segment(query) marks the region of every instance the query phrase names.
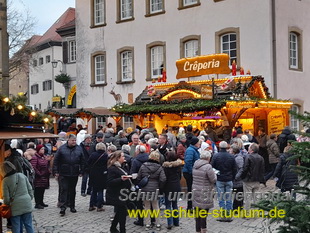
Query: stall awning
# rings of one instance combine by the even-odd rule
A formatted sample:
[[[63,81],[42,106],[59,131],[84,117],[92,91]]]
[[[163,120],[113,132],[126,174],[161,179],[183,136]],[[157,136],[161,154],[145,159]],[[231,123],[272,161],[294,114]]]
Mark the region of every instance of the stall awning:
[[[49,133],[45,133],[41,131],[43,130],[30,129],[24,128],[2,128],[4,129],[0,129],[0,140],[15,139],[25,139],[36,138],[34,139],[43,138],[58,138],[58,135]]]
[[[79,109],[73,108],[67,108],[65,109],[50,109],[45,112],[47,114],[52,115],[50,116],[61,117],[59,116],[66,117],[79,117],[84,118],[82,117],[90,118],[101,117],[109,117],[116,116],[120,115],[106,108],[83,108]]]

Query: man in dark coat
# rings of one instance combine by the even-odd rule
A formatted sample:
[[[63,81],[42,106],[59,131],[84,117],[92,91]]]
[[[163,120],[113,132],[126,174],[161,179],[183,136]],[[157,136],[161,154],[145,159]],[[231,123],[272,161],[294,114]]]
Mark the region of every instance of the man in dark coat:
[[[277,142],[279,146],[280,150],[280,154],[284,152],[284,149],[287,145],[288,140],[291,140],[296,141],[296,138],[294,134],[292,134],[292,132],[290,128],[289,127],[285,127],[282,132],[278,137],[278,141]]]
[[[245,194],[246,192],[244,208],[246,210],[250,210],[251,200],[252,202],[251,197],[255,197],[255,192],[258,192],[260,187],[260,183],[265,183],[264,175],[265,169],[264,161],[263,157],[258,154],[259,149],[259,145],[255,143],[252,143],[249,147],[249,153],[245,158],[245,160],[242,175],[241,173],[241,177],[243,180],[243,187]],[[251,194],[250,198],[249,196],[248,198],[247,194]]]
[[[166,162],[167,149],[171,149],[173,148],[171,144],[168,142],[168,138],[167,134],[161,134],[159,137],[158,142],[159,146],[158,144],[158,150],[164,157],[164,158]]]
[[[87,163],[91,153],[91,149],[93,146],[93,144],[91,140],[92,139],[90,134],[86,134],[84,138],[84,140],[80,145],[83,151],[84,156],[85,160],[85,164],[84,173],[82,178],[81,191],[81,195],[85,197],[87,193],[90,196],[92,189],[89,182],[89,174],[88,163]],[[88,183],[88,188],[87,185],[87,181]],[[87,190],[86,188],[87,186]]]
[[[295,166],[299,164],[297,159],[292,160],[288,158],[292,157],[294,155],[292,152],[292,147],[290,143],[289,143],[287,147],[285,147],[284,152],[285,153],[280,156],[280,160],[279,163],[278,163],[273,176],[278,178],[276,185],[281,191],[282,192],[290,191],[291,192],[294,187],[294,185],[298,185],[298,175],[291,166]],[[292,196],[296,199],[296,194]]]
[[[89,182],[92,188],[92,190],[90,202],[89,211],[95,210],[95,205],[97,208],[97,212],[105,210],[102,208],[103,204],[103,190],[106,189],[107,185],[107,167],[108,155],[106,152],[106,146],[102,143],[97,143],[96,148],[96,152],[93,152],[88,160],[89,176]]]
[[[53,167],[53,173],[58,180],[61,187],[60,200],[60,209],[61,207],[60,215],[64,217],[67,206],[69,206],[72,213],[76,213],[75,205],[76,189],[77,182],[78,180],[78,176],[82,176],[84,172],[85,160],[83,152],[81,147],[76,144],[76,135],[71,134],[66,144],[62,145],[58,150],[55,157]]]
[[[219,153],[215,154],[212,160],[212,167],[220,171],[217,177],[216,186],[219,200],[219,204],[220,208],[227,211],[231,211],[233,207],[231,196],[227,198],[227,193],[230,193],[233,187],[233,181],[237,172],[237,166],[235,161],[234,156],[227,152],[228,145],[226,141],[221,141],[219,145],[220,150]],[[222,217],[217,220],[227,222],[233,221],[231,218],[227,218],[224,216],[220,216]]]

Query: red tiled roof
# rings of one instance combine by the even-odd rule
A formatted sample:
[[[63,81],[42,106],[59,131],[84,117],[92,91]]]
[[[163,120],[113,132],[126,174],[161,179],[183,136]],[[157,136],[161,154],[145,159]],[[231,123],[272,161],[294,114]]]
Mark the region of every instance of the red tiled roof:
[[[60,31],[65,29],[70,28],[75,26],[75,17],[73,20],[66,24],[58,28],[57,27],[57,31]]]
[[[61,36],[55,31],[59,28],[67,24],[75,19],[75,8],[71,8],[71,7],[67,9],[59,18],[43,35],[36,44],[38,45],[51,41],[62,41]]]

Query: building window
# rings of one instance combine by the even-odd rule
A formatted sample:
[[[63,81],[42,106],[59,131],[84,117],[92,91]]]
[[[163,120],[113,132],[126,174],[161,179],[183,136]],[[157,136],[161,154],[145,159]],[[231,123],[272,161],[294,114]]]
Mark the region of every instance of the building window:
[[[43,65],[43,57],[40,57],[39,60],[39,65]]]
[[[191,36],[187,36],[181,39],[180,40],[180,58],[188,57],[192,57],[199,56],[201,53],[200,37],[202,37],[199,35],[189,35]]]
[[[99,52],[101,53],[96,53],[92,55],[92,85],[97,85],[106,84],[106,57],[105,52]]]
[[[134,72],[133,51],[133,47],[125,47],[123,48],[118,50],[118,83],[129,82],[135,81],[134,80]]]
[[[196,6],[199,6],[200,4],[200,0],[179,0],[179,7],[178,9],[180,10]]]
[[[296,27],[290,27],[289,30],[289,69],[295,70],[302,71],[302,63],[303,65],[302,58],[302,30]]]
[[[299,131],[299,127],[300,123],[298,119],[293,115],[292,116],[291,114],[290,125],[292,129],[292,130],[296,130]],[[293,105],[291,109],[293,111],[297,113],[299,113],[299,107],[297,105]]]
[[[92,26],[104,26],[105,24],[105,0],[91,0],[92,4]]]
[[[151,78],[158,78],[162,73],[162,72],[164,65],[164,57],[163,50],[164,52],[163,46],[156,46],[152,48],[151,49]]]
[[[151,81],[153,79],[161,77],[163,69],[164,68],[166,68],[165,60],[165,42],[155,42],[148,45],[147,46],[147,80]]]
[[[35,84],[31,86],[31,94],[35,94],[39,93],[39,85],[37,84]]]
[[[76,41],[74,40],[70,41],[69,42],[69,62],[75,62],[76,60]]]
[[[122,21],[126,20],[133,19],[133,0],[118,0],[118,11],[119,15],[118,17],[118,21]]]
[[[47,91],[52,89],[52,81],[50,80],[46,80],[48,81],[44,81],[43,84],[43,91]]]
[[[194,57],[198,55],[198,40],[191,40],[184,43],[184,53],[185,57]]]
[[[36,67],[37,65],[37,60],[35,58],[33,61],[33,66]]]
[[[134,124],[133,117],[128,116],[124,116],[123,121],[124,121],[124,125],[123,125],[124,127],[122,128],[127,129],[129,127],[134,128]]]
[[[50,63],[51,62],[51,58],[50,55],[47,55],[46,58],[46,63]]]
[[[231,65],[233,61],[237,62],[237,49],[236,34],[234,33],[230,33],[221,36],[221,53],[227,53],[230,57],[230,65]]]
[[[240,43],[239,28],[228,28],[222,30],[218,32],[216,32],[216,47],[217,53],[227,53],[230,57],[229,65],[231,65],[234,60],[239,68],[241,64],[240,61]]]
[[[146,17],[153,15],[155,15],[165,13],[164,6],[164,0],[146,0]]]
[[[102,116],[98,117],[96,119],[96,127],[97,129],[102,126],[103,128],[106,124],[106,118]]]

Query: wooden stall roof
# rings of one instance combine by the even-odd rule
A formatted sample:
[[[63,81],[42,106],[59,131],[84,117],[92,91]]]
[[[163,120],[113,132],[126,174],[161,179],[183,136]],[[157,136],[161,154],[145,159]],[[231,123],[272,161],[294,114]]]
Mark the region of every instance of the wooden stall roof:
[[[34,129],[20,128],[2,128],[4,129],[0,129],[0,140],[15,139],[20,139],[39,138],[58,138],[58,135],[49,133],[45,133],[39,130]]]
[[[240,76],[231,76],[221,79],[214,79],[191,81],[186,82],[182,81],[178,83],[164,83],[151,85],[145,88],[142,92],[136,99],[134,103],[130,105],[126,104],[119,104],[114,106],[113,110],[119,114],[136,115],[147,114],[174,113],[178,114],[179,113],[199,111],[217,111],[226,105],[227,101],[238,99],[241,101],[254,99],[257,100],[261,99],[266,100],[270,98],[270,94],[262,76],[256,76],[242,75]]]
[[[112,116],[116,116],[120,115],[106,108],[102,108],[98,107],[99,108],[83,108],[79,109],[75,108],[53,109],[50,109],[45,112],[45,113],[50,115],[52,116],[75,117],[80,117],[84,115],[87,116],[93,117],[93,118],[101,116],[108,117]]]

